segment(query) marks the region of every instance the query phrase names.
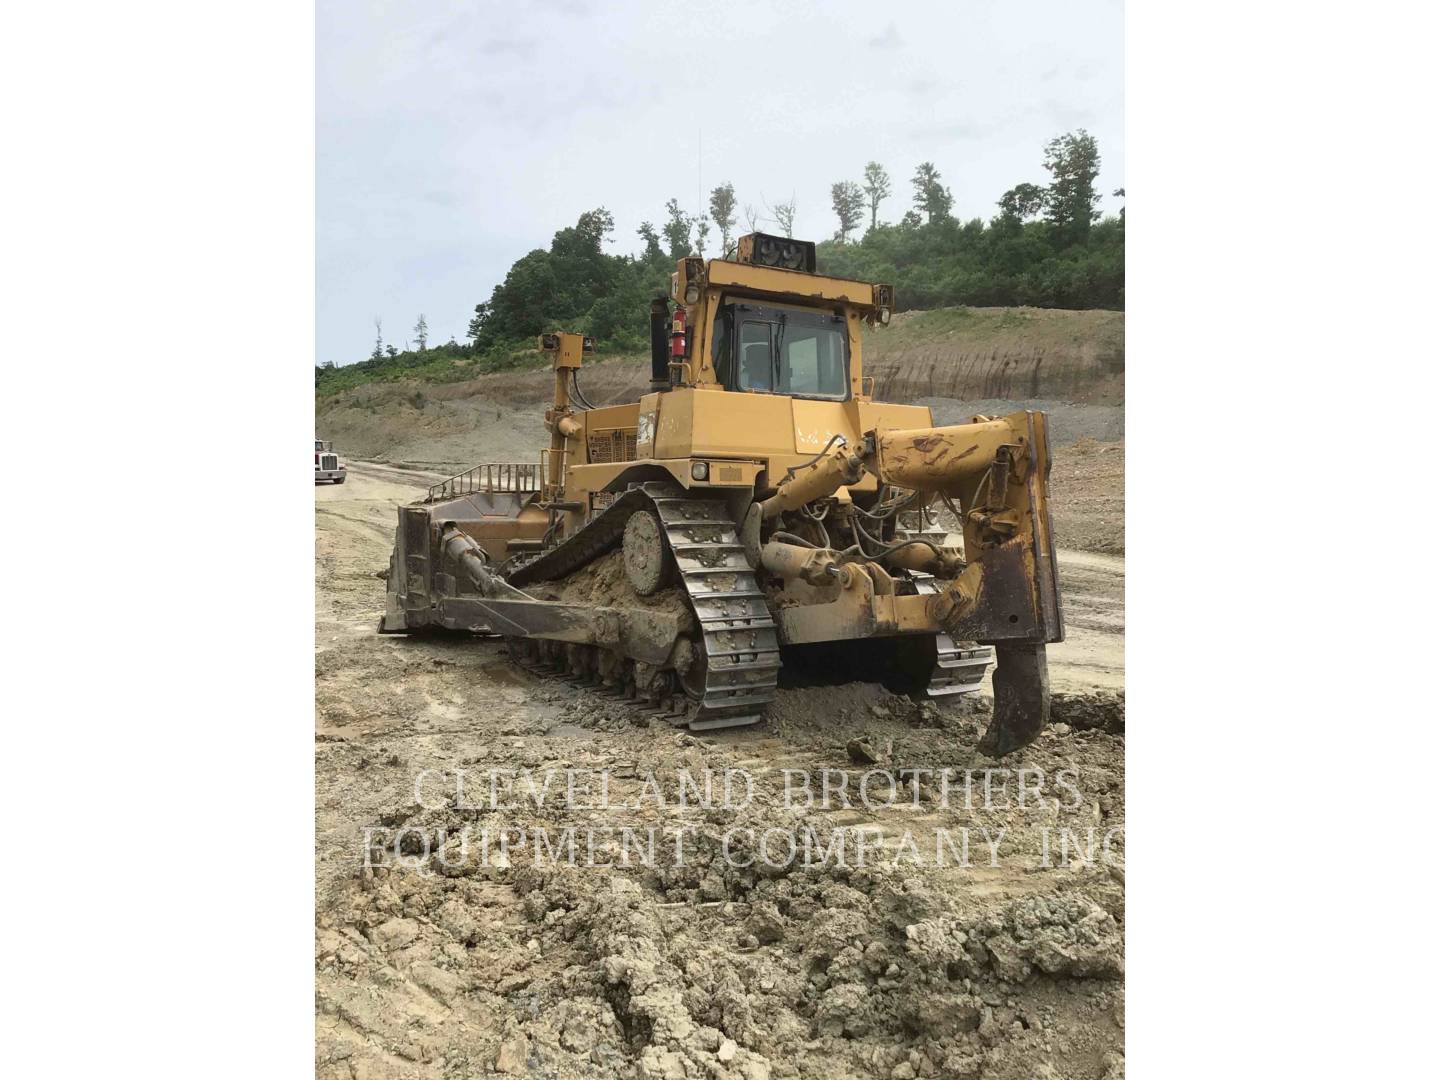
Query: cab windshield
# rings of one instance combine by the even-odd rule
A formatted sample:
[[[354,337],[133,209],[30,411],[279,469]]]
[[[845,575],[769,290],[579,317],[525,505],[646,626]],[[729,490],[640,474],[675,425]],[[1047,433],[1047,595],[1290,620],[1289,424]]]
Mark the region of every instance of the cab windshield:
[[[719,377],[726,389],[808,397],[843,399],[848,395],[848,336],[843,316],[745,304],[730,304],[718,319],[713,360]]]

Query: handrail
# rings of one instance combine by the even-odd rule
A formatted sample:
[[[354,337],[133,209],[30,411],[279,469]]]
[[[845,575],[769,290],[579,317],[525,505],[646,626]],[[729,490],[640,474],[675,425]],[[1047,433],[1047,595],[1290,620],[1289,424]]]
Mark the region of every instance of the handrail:
[[[540,488],[540,465],[534,462],[493,462],[478,465],[429,488],[425,502],[429,502],[477,493],[511,492],[522,493],[538,492]]]

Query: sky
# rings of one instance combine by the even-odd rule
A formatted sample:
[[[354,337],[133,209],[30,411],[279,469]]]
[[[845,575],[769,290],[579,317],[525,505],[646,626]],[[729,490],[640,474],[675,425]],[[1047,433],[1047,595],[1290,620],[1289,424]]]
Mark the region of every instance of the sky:
[[[1050,138],[1083,126],[1099,141],[1104,212],[1120,208],[1109,192],[1124,186],[1123,9],[1119,0],[951,0],[947,2],[650,2],[646,0],[319,0],[317,7],[317,362],[349,363],[371,354],[378,316],[385,341],[403,349],[423,312],[432,344],[464,337],[475,304],[487,299],[513,262],[598,205],[615,216],[611,254],[639,253],[639,223],[661,224],[670,197],[694,214],[716,184],[732,182],[740,207],[797,201],[796,236],[819,241],[836,231],[828,190],[839,179],[861,180],[866,161],[878,160],[890,173],[894,194],[879,208],[881,221],[897,221],[910,206],[909,178],[920,161],[933,161],[953,195],[955,216],[991,218],[1002,192],[1022,181],[1044,183],[1043,146]]]

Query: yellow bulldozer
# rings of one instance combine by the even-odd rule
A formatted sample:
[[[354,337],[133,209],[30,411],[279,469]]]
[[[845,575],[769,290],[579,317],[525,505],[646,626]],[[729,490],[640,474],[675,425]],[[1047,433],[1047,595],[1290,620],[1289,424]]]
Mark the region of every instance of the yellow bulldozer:
[[[939,697],[979,690],[993,660],[994,711],[981,748],[997,756],[1029,744],[1046,724],[1050,701],[1044,646],[1064,638],[1048,499],[1049,445],[1045,414],[1029,411],[937,428],[927,407],[876,402],[862,363],[863,326],[888,325],[894,308],[893,287],[819,275],[812,243],[757,233],[740,238],[733,260],[680,259],[667,297],[650,305],[651,386],[638,402],[592,408],[578,378],[592,339],[569,333],[542,334],[540,345],[555,372],[554,401],[544,416],[551,442],[538,461],[482,464],[432,487],[423,500],[401,507],[381,632],[406,633],[435,628],[503,635],[518,663],[555,671],[699,730],[756,723],[775,694],[782,671],[800,681],[873,679],[898,692]]]

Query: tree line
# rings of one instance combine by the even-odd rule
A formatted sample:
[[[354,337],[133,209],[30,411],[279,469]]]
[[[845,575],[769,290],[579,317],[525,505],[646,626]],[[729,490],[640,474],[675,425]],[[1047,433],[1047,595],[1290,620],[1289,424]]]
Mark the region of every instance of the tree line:
[[[879,162],[868,162],[860,180],[839,180],[831,186],[831,209],[838,223],[833,237],[816,245],[820,273],[895,285],[898,310],[956,305],[1124,309],[1124,215],[1102,219],[1099,210],[1099,148],[1093,136],[1082,130],[1055,137],[1042,150],[1048,184],[1019,183],[1002,194],[990,219],[957,220],[952,213],[954,198],[934,162],[920,162],[910,179],[910,206],[897,222],[882,222],[880,210],[896,194],[889,173]],[[469,343],[427,348],[423,315],[414,329],[418,348],[383,347],[378,319],[376,348],[367,362],[327,370],[333,383],[340,372],[354,370],[343,382],[350,384],[381,368],[399,376],[466,367],[487,371],[523,362],[537,334],[558,326],[590,334],[609,353],[645,350],[648,340],[647,304],[656,293],[666,293],[676,260],[689,256],[733,258],[738,236],[758,230],[793,236],[797,200],[739,204],[732,184],[726,182],[711,190],[706,213],[690,214],[672,197],[658,223],[646,220],[637,228],[641,249],[633,255],[612,255],[603,250],[616,229],[613,217],[603,206],[581,214],[576,223],[556,232],[548,248],[536,248],[517,261],[487,299],[477,304],[467,332]]]
[[[1019,183],[1003,193],[989,222],[977,217],[963,222],[953,216],[953,196],[933,162],[921,162],[910,179],[911,205],[897,223],[879,222],[879,206],[894,193],[888,173],[877,161],[866,165],[863,182],[841,181],[831,186],[831,203],[839,225],[832,239],[818,246],[819,270],[832,275],[895,284],[899,310],[956,305],[1124,309],[1124,209],[1114,218],[1101,218],[1097,182],[1101,158],[1095,137],[1081,130],[1053,138],[1044,148],[1042,164],[1050,179],[1048,184]],[[869,209],[870,225],[858,242],[850,239]]]

